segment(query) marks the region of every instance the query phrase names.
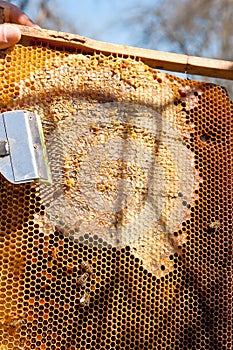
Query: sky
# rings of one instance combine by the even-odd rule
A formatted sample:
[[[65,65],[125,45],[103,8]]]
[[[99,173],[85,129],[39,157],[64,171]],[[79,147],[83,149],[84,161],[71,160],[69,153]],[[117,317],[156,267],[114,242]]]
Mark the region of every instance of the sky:
[[[123,20],[129,12],[131,13],[140,8],[141,0],[64,0],[50,0],[49,3],[54,6],[55,10],[64,16],[64,26],[61,31],[68,32],[65,22],[71,22],[76,29],[72,33],[77,33],[84,36],[95,39],[125,45],[130,45],[134,46],[137,42],[137,30],[134,26],[133,30],[130,25],[123,24]],[[27,8],[27,14],[34,20],[36,16],[37,3],[41,0],[33,0],[32,5]],[[143,0],[143,6],[153,3],[154,4],[159,2],[161,0]],[[11,2],[17,5],[17,0]]]
[[[68,0],[69,6],[65,6],[65,2],[58,1],[62,4],[60,6],[64,8],[64,13],[67,13],[67,19],[70,15],[73,19],[74,17],[73,13],[76,12],[77,16],[77,28],[79,28],[79,34],[95,39],[127,45],[133,45],[136,41],[135,27],[133,31],[131,27],[122,23],[128,12],[132,13],[136,8],[140,7],[140,0],[87,0],[83,1],[77,0]],[[143,0],[143,6],[147,3],[157,2],[157,0]]]

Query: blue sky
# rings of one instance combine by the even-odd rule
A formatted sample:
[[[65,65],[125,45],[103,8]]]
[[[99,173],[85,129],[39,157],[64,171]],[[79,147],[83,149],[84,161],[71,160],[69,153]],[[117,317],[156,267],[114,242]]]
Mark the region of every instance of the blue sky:
[[[138,33],[136,28],[132,29],[130,25],[127,26],[125,20],[123,26],[123,19],[126,18],[127,14],[132,12],[140,7],[140,2],[144,6],[151,3],[156,4],[161,0],[90,0],[50,0],[50,2],[58,13],[63,15],[65,20],[64,23],[64,28],[61,30],[65,32],[68,31],[65,25],[65,22],[69,21],[77,28],[76,32],[81,35],[95,39],[105,41],[122,44],[123,45],[136,45]],[[33,19],[35,19],[37,6],[40,0],[33,0],[33,4],[27,10],[27,14]],[[13,0],[12,3],[17,4],[17,0]]]
[[[123,44],[124,45],[132,45],[136,40],[135,28],[133,31],[130,26],[122,25],[122,21],[126,16],[128,12],[132,12],[135,8],[140,6],[140,0],[88,0],[84,1],[76,0],[69,0],[68,2],[69,6],[66,6],[64,2],[57,0],[59,2],[61,7],[67,15],[67,18],[72,18],[76,17],[77,27],[79,30],[79,34],[101,40],[106,41]],[[144,0],[142,5],[153,2],[153,0]]]
[[[67,14],[67,18],[70,17],[74,17],[74,12],[76,12],[77,20],[77,24],[76,24],[80,34],[89,37],[95,38],[101,40],[121,43],[126,45],[131,39],[132,34],[130,28],[122,28],[121,21],[127,7],[131,9],[136,0],[128,0],[127,2],[118,0],[113,1],[105,0],[91,0],[81,1],[69,0],[69,8],[61,4]],[[70,10],[73,9],[73,13]]]

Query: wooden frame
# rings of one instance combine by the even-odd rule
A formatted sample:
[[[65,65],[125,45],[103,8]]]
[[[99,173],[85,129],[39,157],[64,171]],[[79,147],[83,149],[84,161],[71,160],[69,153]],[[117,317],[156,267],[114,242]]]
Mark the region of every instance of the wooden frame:
[[[64,47],[72,49],[78,49],[86,53],[100,52],[106,55],[112,55],[126,57],[132,57],[140,60],[152,68],[176,72],[180,72],[195,75],[207,76],[217,78],[233,80],[233,61],[228,61],[191,56],[145,49],[108,43],[95,40],[74,34],[71,34],[60,32],[17,25],[20,29],[22,34],[22,40],[25,40],[29,42],[44,41],[49,43],[57,47]]]

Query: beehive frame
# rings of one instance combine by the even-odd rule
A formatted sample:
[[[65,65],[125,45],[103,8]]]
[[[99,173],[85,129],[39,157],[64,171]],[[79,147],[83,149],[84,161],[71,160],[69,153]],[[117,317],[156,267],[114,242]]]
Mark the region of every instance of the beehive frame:
[[[140,61],[124,56],[107,56],[99,52],[91,53],[79,48],[72,42],[53,34],[55,39],[25,36],[20,44],[1,53],[1,111],[19,108],[33,109],[42,114],[47,142],[51,147],[50,130],[45,121],[51,120],[58,128],[64,117],[73,121],[84,106],[78,106],[72,89],[72,105],[68,99],[65,105],[60,105],[55,92],[59,90],[60,98],[67,97],[71,88],[90,91],[91,100],[85,101],[86,109],[94,113],[88,103],[107,103],[119,113],[123,110],[115,105],[128,103],[154,109],[158,115],[173,123],[181,141],[194,163],[190,171],[196,174],[192,200],[187,203],[179,192],[176,197],[187,211],[187,217],[181,221],[181,225],[168,236],[174,251],[163,259],[161,254],[155,270],[150,270],[127,242],[121,246],[112,246],[97,234],[81,234],[75,239],[75,228],[60,227],[49,220],[53,214],[46,216],[48,209],[42,199],[40,186],[32,184],[13,186],[1,178],[0,295],[0,349],[177,349],[232,349],[232,135],[232,103],[224,89],[216,85],[184,80],[153,70]],[[95,122],[90,133],[98,141],[105,137],[102,127],[101,134]],[[66,74],[80,74],[83,79],[62,84]],[[64,177],[63,185],[69,192],[73,184],[73,178]],[[119,81],[110,83],[108,74],[110,70],[116,75],[120,71]],[[100,78],[90,83],[90,74],[97,70]],[[131,128],[127,138],[132,138],[140,131]],[[153,97],[145,92],[153,88]],[[121,93],[123,87],[128,89],[123,97]],[[89,144],[93,148],[93,140],[88,136]],[[154,248],[157,255],[160,245]],[[109,131],[115,133],[116,126]]]

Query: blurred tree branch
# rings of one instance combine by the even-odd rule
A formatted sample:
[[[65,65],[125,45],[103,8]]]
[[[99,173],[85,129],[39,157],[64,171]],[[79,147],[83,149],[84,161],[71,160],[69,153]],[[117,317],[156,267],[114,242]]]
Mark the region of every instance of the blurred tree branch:
[[[20,6],[20,7],[24,12],[27,7],[30,0],[22,0]]]
[[[62,28],[62,20],[60,17],[60,15],[54,13],[54,10],[51,10],[49,6],[49,2],[51,1],[46,1],[42,0],[39,4],[37,18],[36,17],[36,22],[39,26],[44,27],[48,27],[51,25],[58,30],[61,30]]]
[[[136,45],[142,46],[164,51],[164,47],[169,47],[169,51],[195,56],[214,58],[232,61],[233,31],[232,32],[233,4],[233,0],[162,0],[151,2],[151,5],[145,5],[140,1],[137,2],[138,6],[135,6],[133,13],[129,11],[125,18],[128,26],[140,28]],[[216,83],[224,85],[232,95],[233,93],[232,82],[216,80]]]
[[[61,11],[59,9],[59,1],[43,0],[19,0],[14,2],[16,5],[25,12],[28,13],[28,10],[33,7],[36,12],[35,16],[33,19],[35,23],[37,23],[40,27],[55,30],[65,31],[76,32],[77,30],[72,23],[68,22],[62,15]],[[14,1],[9,0],[10,3]]]
[[[233,32],[232,31],[233,5],[233,0],[179,0],[156,1],[161,5],[157,7],[153,4],[146,7],[142,4],[141,6],[137,7],[133,14],[127,18],[131,25],[136,25],[140,24],[142,36],[140,44],[152,46],[157,50],[164,40],[174,51],[185,54],[199,56],[203,54],[220,59],[231,60],[232,56]]]

